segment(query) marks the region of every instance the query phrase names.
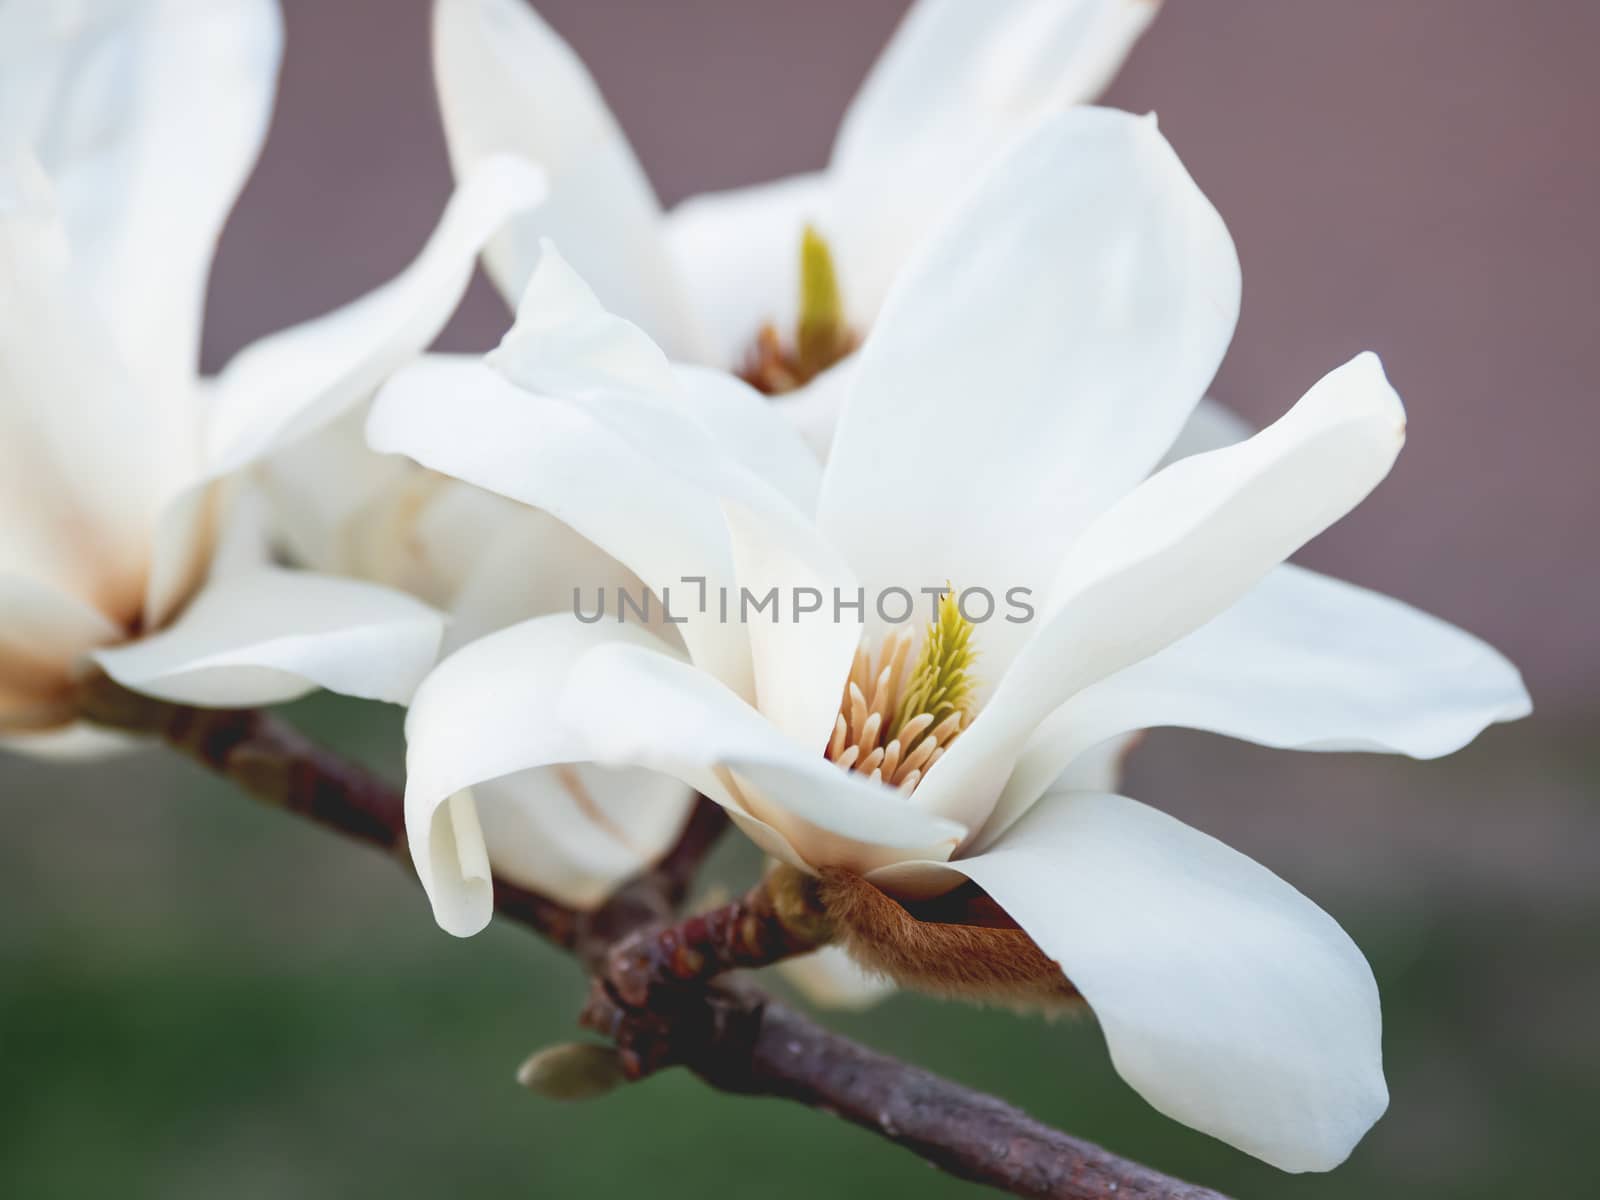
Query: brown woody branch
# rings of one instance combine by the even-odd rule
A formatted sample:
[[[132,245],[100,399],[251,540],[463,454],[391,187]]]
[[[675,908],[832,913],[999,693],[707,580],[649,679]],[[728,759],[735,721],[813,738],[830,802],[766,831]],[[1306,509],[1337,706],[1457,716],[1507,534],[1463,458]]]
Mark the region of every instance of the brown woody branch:
[[[733,970],[766,966],[814,950],[830,941],[833,932],[814,878],[781,864],[740,898],[671,924],[642,927],[609,947],[602,972],[614,996],[627,1008],[649,1008],[660,995],[706,984]]]
[[[496,881],[496,912],[572,951],[599,974],[582,1022],[612,1038],[631,1077],[665,1066],[684,1065],[723,1092],[789,1099],[839,1116],[907,1149],[956,1176],[1026,1197],[1071,1200],[1226,1200],[1218,1194],[1168,1177],[1042,1125],[1008,1104],[856,1044],[746,986],[705,985],[729,967],[760,965],[811,947],[827,935],[785,889],[762,885],[730,906],[669,926],[700,864],[726,823],[720,810],[702,799],[669,856],[594,913],[579,912],[525,889]],[[321,747],[276,717],[257,710],[201,710],[135,695],[96,675],[80,686],[79,705],[85,718],[112,728],[155,737],[263,801],[390,853],[408,866],[402,793],[367,770]]]
[[[584,1024],[615,1040],[627,1073],[684,1065],[720,1090],[735,1094],[786,1099],[832,1114],[903,1147],[954,1176],[1040,1200],[1227,1200],[1212,1190],[1182,1182],[1043,1125],[1011,1105],[845,1039],[790,1008],[748,988],[718,986],[705,992],[699,1006],[689,1013],[623,1011],[597,986],[584,1013]]]

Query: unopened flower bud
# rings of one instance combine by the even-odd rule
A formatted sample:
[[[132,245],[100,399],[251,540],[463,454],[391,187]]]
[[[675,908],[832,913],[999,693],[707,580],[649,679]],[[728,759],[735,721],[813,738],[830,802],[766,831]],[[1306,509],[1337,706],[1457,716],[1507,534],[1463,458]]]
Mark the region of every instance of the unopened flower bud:
[[[517,1070],[517,1080],[522,1086],[547,1099],[567,1102],[595,1099],[608,1093],[626,1080],[617,1053],[613,1047],[592,1043],[565,1043],[547,1047],[531,1055]]]

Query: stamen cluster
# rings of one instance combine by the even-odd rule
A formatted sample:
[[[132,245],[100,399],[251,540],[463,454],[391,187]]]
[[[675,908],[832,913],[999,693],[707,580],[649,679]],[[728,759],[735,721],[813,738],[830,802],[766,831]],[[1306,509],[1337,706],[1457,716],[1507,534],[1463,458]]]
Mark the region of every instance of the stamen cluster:
[[[876,655],[864,644],[857,649],[825,757],[841,766],[909,794],[971,721],[975,692],[971,669],[975,654],[971,644],[972,625],[961,616],[952,592],[941,599],[937,618],[925,630],[921,652],[913,660],[912,649],[918,638],[914,631],[896,629],[885,637]]]

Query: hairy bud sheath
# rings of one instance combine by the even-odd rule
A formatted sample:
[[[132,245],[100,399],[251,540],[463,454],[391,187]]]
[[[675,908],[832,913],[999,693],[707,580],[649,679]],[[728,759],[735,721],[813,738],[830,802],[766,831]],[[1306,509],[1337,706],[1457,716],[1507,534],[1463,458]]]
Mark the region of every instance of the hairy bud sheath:
[[[839,942],[859,965],[914,991],[971,1002],[997,1004],[1025,1011],[1057,1013],[1075,1010],[1083,1000],[1059,967],[988,896],[974,888],[963,888],[938,899],[913,905],[902,904],[854,872],[832,869],[822,872],[820,893]]]

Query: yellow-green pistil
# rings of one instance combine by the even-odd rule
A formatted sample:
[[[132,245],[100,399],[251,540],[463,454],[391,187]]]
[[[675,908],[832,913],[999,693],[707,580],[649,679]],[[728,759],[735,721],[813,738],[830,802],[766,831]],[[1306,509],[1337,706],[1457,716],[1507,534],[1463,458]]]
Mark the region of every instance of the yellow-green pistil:
[[[832,252],[825,238],[809,224],[803,231],[800,248],[800,303],[792,347],[786,344],[776,327],[769,323],[761,329],[741,371],[742,378],[767,394],[780,394],[794,390],[850,354],[857,342],[847,323]]]

